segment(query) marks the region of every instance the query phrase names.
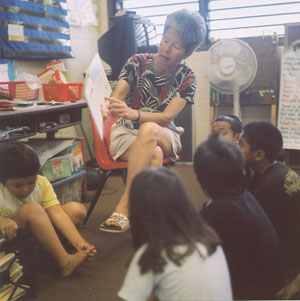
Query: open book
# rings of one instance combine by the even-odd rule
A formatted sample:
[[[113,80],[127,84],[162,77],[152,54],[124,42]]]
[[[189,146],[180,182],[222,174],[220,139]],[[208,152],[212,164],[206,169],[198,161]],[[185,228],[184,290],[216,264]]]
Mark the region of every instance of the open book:
[[[84,93],[85,98],[87,102],[88,106],[98,130],[100,137],[103,138],[103,120],[100,108],[101,104],[105,106],[105,101],[104,96],[110,96],[112,90],[111,89],[109,82],[107,78],[102,64],[101,59],[98,53],[96,53],[93,58],[90,62],[85,72]]]

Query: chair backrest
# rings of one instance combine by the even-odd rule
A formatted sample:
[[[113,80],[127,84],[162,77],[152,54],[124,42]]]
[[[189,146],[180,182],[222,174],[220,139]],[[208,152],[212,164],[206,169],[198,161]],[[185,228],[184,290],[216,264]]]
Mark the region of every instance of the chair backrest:
[[[95,153],[96,160],[101,169],[107,170],[127,168],[127,162],[122,162],[114,161],[109,149],[110,147],[110,138],[111,128],[116,119],[109,117],[103,122],[103,139],[101,139],[101,138],[95,123],[92,117],[91,113],[90,112],[90,117],[93,133]]]

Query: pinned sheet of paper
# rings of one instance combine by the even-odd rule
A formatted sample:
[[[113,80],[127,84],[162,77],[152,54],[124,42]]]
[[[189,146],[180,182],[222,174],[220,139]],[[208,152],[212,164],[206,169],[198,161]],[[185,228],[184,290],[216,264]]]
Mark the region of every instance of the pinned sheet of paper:
[[[84,95],[88,105],[90,111],[99,133],[100,137],[103,138],[103,119],[100,108],[101,104],[104,106],[106,105],[104,97],[106,96],[110,96],[111,92],[112,91],[108,80],[101,61],[100,57],[98,53],[96,53],[93,58],[90,62],[86,70],[85,74],[84,91]]]
[[[12,24],[8,24],[8,40],[11,41],[15,41],[24,42],[24,26],[22,25]]]

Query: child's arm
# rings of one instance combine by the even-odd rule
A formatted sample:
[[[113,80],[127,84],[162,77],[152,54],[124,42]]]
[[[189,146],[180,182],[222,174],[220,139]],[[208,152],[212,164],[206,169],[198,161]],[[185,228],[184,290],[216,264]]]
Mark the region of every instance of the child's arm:
[[[89,257],[93,257],[96,253],[96,250],[94,246],[89,244],[80,234],[76,227],[70,218],[63,209],[61,205],[56,205],[46,209],[46,211],[50,219],[53,224],[68,240],[77,250],[82,250],[87,251]]]
[[[0,229],[3,236],[8,238],[10,240],[16,237],[17,235],[18,226],[16,222],[13,220],[12,219],[0,216]]]

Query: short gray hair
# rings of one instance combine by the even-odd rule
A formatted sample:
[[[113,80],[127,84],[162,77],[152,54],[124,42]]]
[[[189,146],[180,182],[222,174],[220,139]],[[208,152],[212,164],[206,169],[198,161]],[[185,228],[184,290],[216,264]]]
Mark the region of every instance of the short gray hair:
[[[174,12],[168,15],[165,24],[163,33],[164,35],[169,28],[174,28],[178,34],[183,40],[185,44],[185,52],[189,53],[197,49],[201,46],[205,39],[206,35],[206,27],[204,19],[199,12],[195,11],[190,11],[186,9],[182,9]]]

